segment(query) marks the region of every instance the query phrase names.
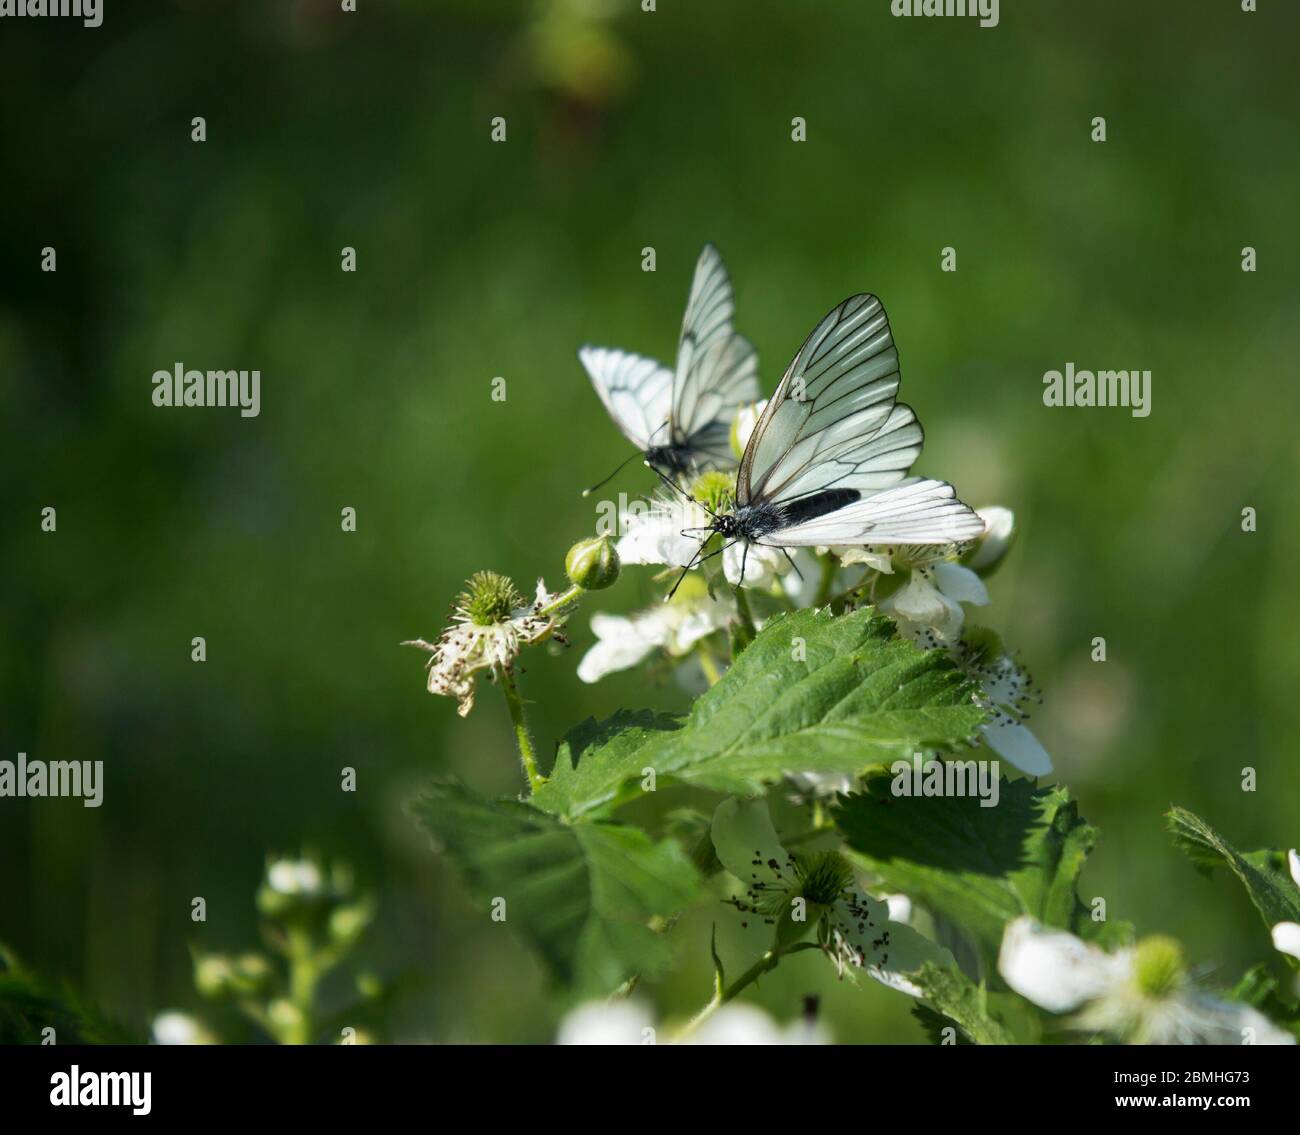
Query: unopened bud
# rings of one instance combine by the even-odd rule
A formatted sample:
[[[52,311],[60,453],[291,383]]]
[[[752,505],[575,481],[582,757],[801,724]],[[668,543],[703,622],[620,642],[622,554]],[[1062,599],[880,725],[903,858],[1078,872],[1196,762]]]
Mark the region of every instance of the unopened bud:
[[[566,571],[571,582],[584,590],[594,591],[603,589],[615,584],[620,572],[620,559],[613,543],[608,537],[602,536],[581,540],[569,550],[565,560]]]
[[[1016,531],[1014,512],[999,505],[977,510],[986,527],[984,533],[974,541],[972,546],[962,558],[961,562],[982,576],[988,575],[998,566],[1009,550],[1014,541]]]

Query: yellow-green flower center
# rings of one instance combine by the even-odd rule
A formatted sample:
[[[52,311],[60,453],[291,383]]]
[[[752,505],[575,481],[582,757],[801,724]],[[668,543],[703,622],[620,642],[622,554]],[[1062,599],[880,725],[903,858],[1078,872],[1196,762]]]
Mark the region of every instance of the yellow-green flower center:
[[[1133,971],[1135,984],[1142,993],[1153,998],[1163,998],[1176,990],[1183,982],[1186,975],[1186,968],[1181,947],[1175,940],[1163,936],[1151,936],[1140,942],[1136,948]]]
[[[458,598],[458,608],[469,621],[479,626],[490,626],[506,622],[514,611],[523,605],[523,597],[508,577],[491,571],[481,571],[467,580],[466,589]]]
[[[728,511],[735,505],[735,481],[733,475],[720,471],[708,471],[699,475],[690,487],[690,494],[710,511],[716,513]]]
[[[825,851],[798,858],[795,862],[795,871],[798,881],[798,893],[807,900],[810,905],[830,906],[852,887],[854,875],[852,867],[842,854],[832,851]]]

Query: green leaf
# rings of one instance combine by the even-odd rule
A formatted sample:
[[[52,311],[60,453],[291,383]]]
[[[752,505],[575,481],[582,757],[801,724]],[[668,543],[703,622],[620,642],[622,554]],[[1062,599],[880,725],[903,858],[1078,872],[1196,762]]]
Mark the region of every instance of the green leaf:
[[[577,998],[609,994],[635,973],[653,977],[671,962],[671,946],[650,924],[675,914],[701,892],[698,873],[674,841],[655,844],[639,829],[605,822],[568,823],[519,800],[486,800],[451,782],[437,782],[415,804],[416,814],[463,876],[471,892],[485,905],[504,898],[505,923],[538,952],[554,978]]]
[[[1285,854],[1281,851],[1261,850],[1241,853],[1195,814],[1176,805],[1166,814],[1167,824],[1176,845],[1206,874],[1215,866],[1227,865],[1244,886],[1252,902],[1269,928],[1282,921],[1300,922],[1300,889],[1290,875]]]
[[[107,1019],[68,985],[41,978],[22,967],[4,947],[0,945],[0,1045],[26,1044],[39,1045],[47,1041],[43,1030],[53,1027],[55,1044],[138,1044],[141,1038]]]
[[[1005,922],[1026,913],[1047,924],[1093,938],[1095,929],[1075,890],[1080,872],[1098,832],[1078,816],[1076,807],[1063,787],[1035,788],[1030,780],[1000,781],[997,806],[985,808],[976,796],[895,796],[891,790],[892,776],[882,773],[868,778],[862,792],[843,797],[832,813],[848,847],[892,890],[903,892],[938,914],[962,926],[971,936],[990,968],[998,954]]]
[[[989,1008],[987,990],[982,984],[977,985],[955,968],[929,964],[908,977],[923,991],[924,999],[913,1007],[913,1012],[935,1044],[942,1044],[947,1039],[942,1032],[949,1025],[957,1030],[954,1040],[959,1044],[1005,1045],[1017,1043],[1015,1038]]]
[[[640,789],[627,790],[628,783],[640,777],[644,765],[637,755],[647,742],[663,732],[675,730],[680,725],[677,718],[648,711],[633,712],[621,710],[602,722],[590,717],[568,733],[558,747],[555,764],[547,781],[532,797],[532,803],[544,811],[570,818],[603,816]]]
[[[919,749],[951,748],[970,739],[986,716],[971,700],[977,689],[941,651],[925,651],[895,636],[893,623],[865,609],[834,618],[826,612],[804,611],[773,617],[718,684],[699,698],[681,729],[653,737],[635,754],[636,767],[653,767],[661,783],[665,778],[738,795],[754,794],[792,770],[855,774],[880,761],[906,756]]]

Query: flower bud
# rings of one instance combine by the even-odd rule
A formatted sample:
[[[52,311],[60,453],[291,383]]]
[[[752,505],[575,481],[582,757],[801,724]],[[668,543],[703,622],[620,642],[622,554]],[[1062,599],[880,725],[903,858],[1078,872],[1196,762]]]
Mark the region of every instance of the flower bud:
[[[328,927],[331,940],[338,946],[350,946],[358,940],[372,920],[374,912],[373,904],[367,901],[360,902],[337,908],[330,916]]]
[[[754,404],[742,406],[733,421],[730,433],[730,446],[737,460],[742,458],[750,437],[767,404],[765,399]]]
[[[323,868],[311,858],[297,859],[280,859],[269,861],[263,883],[256,896],[256,904],[259,911],[267,917],[282,919],[315,907],[330,892]]]
[[[620,559],[613,543],[606,535],[578,541],[566,554],[565,565],[570,581],[575,585],[587,591],[601,590],[615,584],[620,572]]]
[[[203,996],[215,998],[227,996],[248,996],[265,991],[273,981],[273,973],[268,961],[262,955],[250,953],[234,958],[223,955],[214,954],[196,958],[194,968],[194,979],[196,987]]]
[[[986,526],[984,533],[974,541],[972,546],[961,559],[962,563],[982,576],[988,575],[998,566],[1009,550],[1014,541],[1016,531],[1014,513],[1010,510],[1000,506],[991,506],[977,511]]]

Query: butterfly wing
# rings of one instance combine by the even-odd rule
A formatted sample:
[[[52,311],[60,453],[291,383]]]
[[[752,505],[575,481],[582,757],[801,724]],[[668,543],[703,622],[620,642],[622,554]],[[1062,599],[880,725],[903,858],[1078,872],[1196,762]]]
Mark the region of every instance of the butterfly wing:
[[[898,357],[884,309],[876,297],[864,294],[845,299],[820,322],[796,355],[750,437],[738,476],[738,503],[769,505],[776,527],[764,533],[761,542],[781,546],[830,546],[860,544],[947,544],[972,539],[984,532],[984,522],[956,496],[951,484],[907,476],[921,450],[924,434],[911,408],[895,401],[900,379]]]
[[[829,489],[854,489],[865,495],[901,482],[922,448],[923,432],[911,408],[895,402],[900,379],[897,354],[884,308],[875,296],[860,294],[843,301],[820,322],[797,353],[751,435],[741,465],[738,486],[739,504],[762,500],[787,500]]]
[[[671,408],[674,377],[673,372],[652,359],[613,348],[585,346],[579,350],[579,357],[604,405],[617,426],[633,445],[643,451],[667,441],[667,425]]]
[[[757,359],[753,347],[733,330],[734,297],[728,276],[718,251],[707,244],[698,259],[684,317],[673,387],[671,413],[673,442],[689,450],[699,465],[734,465],[730,448],[730,426],[741,405],[758,401]]]
[[[972,509],[957,498],[952,484],[935,480],[910,478],[897,485],[812,518],[778,529],[765,535],[761,542],[784,546],[832,546],[871,544],[894,545],[936,545],[957,544],[977,538],[985,530],[985,523]]]

